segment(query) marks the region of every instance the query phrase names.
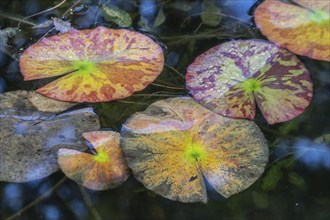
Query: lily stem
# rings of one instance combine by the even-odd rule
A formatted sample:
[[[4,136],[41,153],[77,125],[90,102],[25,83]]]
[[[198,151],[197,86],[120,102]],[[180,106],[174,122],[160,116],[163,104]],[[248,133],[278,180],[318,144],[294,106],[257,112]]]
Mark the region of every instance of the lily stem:
[[[9,15],[4,14],[0,12],[0,17],[6,18],[12,20],[20,22],[18,23],[23,23],[28,25],[35,26],[36,24],[32,22],[25,20],[24,19],[26,18],[21,19],[21,18],[14,17]]]
[[[80,190],[85,203],[93,217],[93,219],[98,220],[102,220],[102,218],[97,210],[94,205],[89,195],[86,191],[84,187],[80,186],[79,185],[79,190]]]
[[[185,88],[181,87],[177,87],[164,85],[156,83],[152,83],[151,85],[161,87],[170,89],[185,90]]]
[[[31,208],[45,199],[56,189],[64,183],[67,179],[67,177],[64,177],[59,181],[52,187],[40,196],[30,203],[21,209],[17,212],[5,219],[7,220],[11,220],[16,218],[20,216],[25,212]]]

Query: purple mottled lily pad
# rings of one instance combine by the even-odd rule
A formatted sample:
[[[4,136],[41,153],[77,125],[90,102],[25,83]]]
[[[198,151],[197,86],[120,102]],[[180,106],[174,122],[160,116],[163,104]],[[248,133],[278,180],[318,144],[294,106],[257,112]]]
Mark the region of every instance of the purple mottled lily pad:
[[[205,107],[217,113],[228,117],[253,119],[255,117],[256,105],[257,104],[263,115],[270,124],[291,120],[301,114],[310,103],[312,96],[312,83],[308,71],[303,64],[295,55],[284,49],[272,43],[266,41],[253,39],[251,40],[236,40],[227,42],[214,47],[197,57],[193,63],[188,68],[186,76],[186,82],[192,96],[196,100]]]

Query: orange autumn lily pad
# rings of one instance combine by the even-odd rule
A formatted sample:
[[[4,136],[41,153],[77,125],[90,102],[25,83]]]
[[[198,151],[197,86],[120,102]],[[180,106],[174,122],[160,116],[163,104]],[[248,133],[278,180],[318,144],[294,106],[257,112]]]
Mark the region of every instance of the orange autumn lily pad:
[[[279,44],[297,54],[306,56],[320,60],[330,61],[330,1],[326,0],[294,0],[294,4],[285,2],[278,0],[266,0],[256,8],[254,16],[256,24],[264,35],[270,40]]]
[[[136,179],[143,183],[145,187],[166,198],[183,202],[207,202],[207,197],[205,179],[219,193],[226,198],[247,188],[261,175],[268,160],[268,150],[266,141],[256,124],[249,120],[228,118],[209,111],[195,102],[192,98],[182,97],[158,101],[149,106],[144,112],[134,113],[122,127],[122,147],[126,160]]]
[[[59,76],[61,77],[47,85],[37,90],[37,92],[50,98],[63,101],[84,102],[101,102],[124,98],[129,96],[134,92],[142,90],[149,84],[156,79],[163,69],[164,59],[162,48],[150,38],[138,32],[122,29],[116,30],[103,27],[98,27],[94,29],[80,30],[74,30],[61,34],[45,38],[28,48],[22,55],[20,59],[20,67],[25,80],[31,80]]]
[[[129,176],[128,168],[124,160],[122,152],[119,143],[120,136],[118,132],[104,131],[95,131],[91,132],[83,133],[83,137],[92,144],[97,154],[95,155],[75,150],[62,148],[58,152],[58,164],[66,176],[80,184],[90,189],[97,190],[103,190],[113,188],[124,182]]]

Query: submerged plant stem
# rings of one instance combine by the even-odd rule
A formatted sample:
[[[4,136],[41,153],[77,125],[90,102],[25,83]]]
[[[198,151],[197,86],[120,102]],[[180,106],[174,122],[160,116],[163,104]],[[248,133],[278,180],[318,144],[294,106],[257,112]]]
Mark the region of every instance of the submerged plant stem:
[[[261,126],[260,124],[261,131],[262,130],[274,136],[285,138],[292,140],[300,139],[301,138],[294,137],[290,135],[282,133],[274,129],[269,128],[265,126]]]
[[[59,7],[67,1],[68,0],[64,0],[62,1],[58,4],[53,7],[47,9],[40,12],[38,12],[36,13],[23,18],[18,24],[18,28],[20,28],[21,22],[22,24],[25,20],[25,19],[33,17],[47,12],[55,9]],[[34,25],[36,25],[35,23]]]
[[[67,13],[69,13],[71,9],[75,7],[75,6],[81,2],[81,0],[78,0],[72,4],[62,15],[62,19],[63,18],[65,17]]]
[[[60,181],[58,181],[55,185],[40,196],[30,203],[21,209],[17,212],[5,219],[7,220],[11,220],[16,218],[20,216],[25,212],[37,204],[45,199],[56,189],[64,183],[67,179],[67,177],[63,177]]]
[[[29,18],[42,14],[55,9],[59,7],[67,1],[68,0],[64,0],[62,1],[58,4],[53,7],[47,9],[40,12],[38,12],[34,14],[28,16],[24,18],[23,19],[23,20]]]
[[[215,38],[223,39],[234,36],[233,34],[228,34],[220,33],[221,30],[214,30],[216,31],[204,32],[206,33],[192,34],[183,35],[171,36],[161,36],[160,38],[165,41],[176,41],[180,40],[181,41],[200,40],[212,38],[217,37]],[[246,35],[240,35],[238,34],[234,37],[246,37]]]
[[[155,83],[152,83],[151,85],[165,88],[171,89],[184,90],[184,88],[182,87],[177,87],[164,85]]]
[[[170,69],[176,73],[183,78],[185,78],[185,76],[181,73],[171,66],[167,64],[165,64],[165,67]]]
[[[171,96],[175,97],[179,95],[186,95],[184,94],[173,93],[162,91],[161,93],[157,92],[149,94],[135,94],[131,96],[137,97],[140,96],[151,97],[155,96],[153,97],[173,97]]]
[[[9,15],[3,14],[1,11],[0,13],[0,17],[6,18],[11,20],[18,21],[20,23],[28,24],[29,25],[34,26],[37,24],[29,21],[23,20],[26,18],[21,19],[21,18],[14,17]]]
[[[115,100],[116,102],[128,104],[132,104],[143,105],[148,105],[146,103],[131,101],[119,100]]]
[[[102,218],[97,210],[94,205],[89,195],[86,191],[85,188],[79,185],[79,189],[81,193],[85,203],[93,217],[93,219],[98,220],[102,220]]]

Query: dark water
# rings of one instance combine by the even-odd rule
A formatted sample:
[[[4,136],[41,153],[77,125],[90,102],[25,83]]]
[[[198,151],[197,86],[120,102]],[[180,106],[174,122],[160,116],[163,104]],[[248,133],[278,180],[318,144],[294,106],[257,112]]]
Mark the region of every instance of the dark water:
[[[255,120],[262,130],[269,142],[270,150],[270,161],[262,177],[248,189],[225,200],[209,187],[209,202],[205,204],[186,204],[167,200],[147,190],[132,177],[116,189],[98,192],[79,188],[75,182],[68,180],[60,182],[64,175],[58,172],[45,179],[24,183],[12,183],[0,182],[0,219],[5,219],[16,213],[17,219],[159,219],[304,219],[330,219],[330,146],[314,140],[330,133],[330,63],[317,61],[304,57],[299,57],[310,70],[314,85],[314,96],[311,104],[301,116],[289,122],[268,126],[259,113]],[[130,13],[133,19],[132,28],[150,33],[165,47],[166,67],[155,83],[184,88],[184,79],[179,73],[184,74],[188,65],[193,61],[195,57],[213,46],[231,39],[264,38],[254,26],[250,9],[257,0],[218,0],[217,5],[223,12],[221,24],[215,26],[201,25],[201,1],[159,1],[155,0],[125,1],[113,0],[107,5],[116,6]],[[21,22],[21,31],[7,41],[6,52],[0,51],[0,92],[22,89],[31,90],[38,88],[47,82],[43,81],[24,82],[18,66],[17,58],[24,49],[45,35],[52,35],[58,32],[49,28],[33,29],[27,22],[40,23],[52,17],[61,17],[64,13],[76,29],[92,28],[99,25],[116,28],[116,24],[105,20],[99,13],[101,1],[67,1],[56,8]],[[189,94],[186,90],[179,90],[151,85],[137,95],[124,100],[98,104],[97,109],[103,127],[119,130],[122,123],[134,112],[143,110],[153,101],[169,97]],[[1,0],[0,5],[0,28],[17,27],[18,21],[9,18],[20,19],[61,3],[61,1],[25,0]],[[163,10],[166,20],[158,26],[154,26],[159,10]],[[36,201],[26,212],[21,208]],[[65,13],[74,3],[78,3],[75,7]],[[46,197],[41,201],[36,200],[41,196]]]

